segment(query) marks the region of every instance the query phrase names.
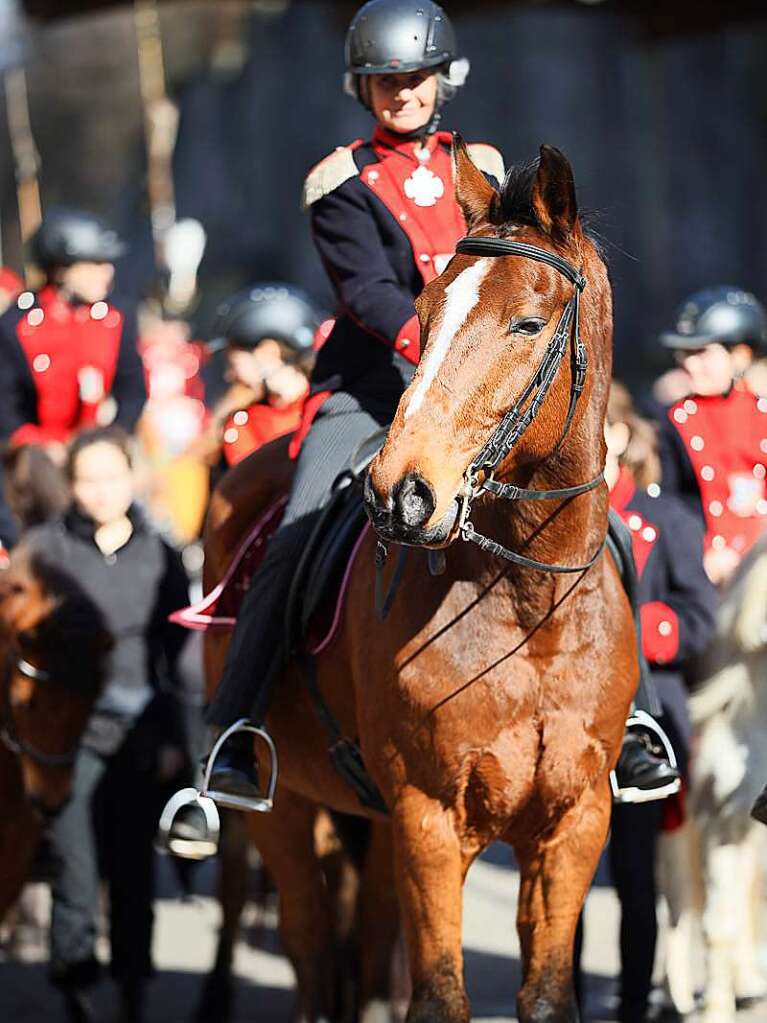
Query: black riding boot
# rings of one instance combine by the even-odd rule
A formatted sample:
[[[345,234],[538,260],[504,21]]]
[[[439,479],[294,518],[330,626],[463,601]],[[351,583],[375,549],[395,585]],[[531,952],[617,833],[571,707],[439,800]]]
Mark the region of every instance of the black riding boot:
[[[635,727],[629,730],[624,737],[622,749],[615,771],[617,786],[620,793],[620,802],[643,802],[658,798],[664,798],[678,789],[680,784],[680,774],[656,748],[649,732]]]
[[[234,734],[226,741],[217,755],[211,775],[208,790],[216,801],[228,805],[220,796],[233,796],[238,799],[253,800],[261,800],[258,769],[253,750],[252,733],[245,732]]]

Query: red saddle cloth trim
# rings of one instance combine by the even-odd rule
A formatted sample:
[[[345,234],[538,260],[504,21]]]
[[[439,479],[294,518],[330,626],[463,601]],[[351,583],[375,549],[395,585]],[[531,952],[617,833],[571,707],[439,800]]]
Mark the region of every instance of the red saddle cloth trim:
[[[287,502],[287,495],[282,495],[267,507],[263,515],[258,519],[237,550],[222,580],[206,595],[199,601],[170,615],[168,621],[191,630],[205,631],[209,628],[232,628],[236,620],[236,615],[253,574],[262,560],[267,540],[279,525]]]
[[[288,496],[282,496],[270,505],[240,545],[221,582],[199,601],[170,615],[168,621],[191,630],[225,629],[230,630],[234,627],[239,609],[252,577],[261,562],[269,539],[280,524]],[[329,648],[339,631],[352,571],[358,554],[370,528],[370,524],[366,523],[355,542],[348,559],[336,598],[332,617],[326,633],[309,641],[309,653],[317,655]]]

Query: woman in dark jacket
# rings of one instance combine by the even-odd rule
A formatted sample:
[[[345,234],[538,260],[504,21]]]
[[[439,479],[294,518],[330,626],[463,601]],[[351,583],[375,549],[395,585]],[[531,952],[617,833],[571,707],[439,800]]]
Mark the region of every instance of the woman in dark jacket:
[[[661,723],[672,741],[680,764],[686,764],[691,729],[687,712],[684,668],[707,644],[713,632],[718,597],[703,567],[703,530],[697,517],[676,497],[662,493],[658,484],[660,469],[654,428],[635,413],[628,392],[620,384],[612,383],[606,427],[607,456],[605,475],[610,491],[611,505],[629,527],[639,580],[638,593],[642,630],[642,645],[665,713]],[[614,805],[609,856],[613,877],[621,905],[621,985],[619,1018],[622,1023],[645,1023],[652,977],[657,932],[655,872],[656,844],[663,823],[665,803],[652,802],[635,805]]]
[[[63,516],[30,531],[24,540],[45,560],[75,572],[83,588],[103,612],[116,641],[107,682],[88,726],[75,768],[72,799],[51,826],[50,836],[54,865],[51,958],[52,980],[63,989],[70,1020],[91,1020],[87,990],[98,978],[99,965],[95,955],[101,875],[108,881],[110,905],[111,971],[120,989],[122,1021],[141,1020],[145,982],[151,973],[153,841],[162,793],[158,782],[178,775],[183,765],[183,730],[176,696],[176,665],[187,633],[167,621],[168,614],[188,603],[187,579],[178,556],[152,529],[136,506],[128,438],[118,427],[83,432],[71,445],[66,466],[74,501]]]

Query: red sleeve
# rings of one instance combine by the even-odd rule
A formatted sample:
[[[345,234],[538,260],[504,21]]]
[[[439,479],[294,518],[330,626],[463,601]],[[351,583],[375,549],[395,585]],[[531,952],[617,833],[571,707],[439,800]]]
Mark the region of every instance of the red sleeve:
[[[413,315],[401,328],[395,339],[394,346],[395,350],[411,363],[417,365],[420,358],[420,323],[417,315]]]
[[[672,661],[677,655],[679,648],[679,622],[676,612],[668,605],[660,601],[653,601],[642,605],[640,611],[643,651],[649,663],[661,665]]]

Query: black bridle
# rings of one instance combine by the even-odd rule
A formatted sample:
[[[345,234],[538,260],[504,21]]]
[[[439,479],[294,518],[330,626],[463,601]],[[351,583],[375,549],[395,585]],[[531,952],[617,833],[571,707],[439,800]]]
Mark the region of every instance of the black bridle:
[[[606,539],[602,541],[594,555],[586,563],[570,566],[545,563],[515,552],[475,530],[469,518],[472,501],[483,493],[508,500],[567,500],[594,490],[604,479],[603,471],[586,483],[567,488],[547,490],[526,489],[496,480],[493,474],[534,420],[554,381],[567,350],[571,346],[572,375],[569,406],[560,438],[554,450],[560,448],[570,430],[579,399],[585,387],[588,357],[580,335],[580,297],[586,285],[586,278],[567,261],[556,254],[526,243],[491,237],[468,237],[457,242],[456,253],[486,257],[518,255],[544,263],[557,270],[574,285],[574,292],[566,305],[539,365],[519,397],[503,418],[479,453],[467,468],[460,497],[461,503],[458,528],[461,537],[484,550],[521,566],[557,574],[584,572],[593,566],[603,551]]]
[[[65,753],[53,754],[39,750],[18,735],[14,721],[10,695],[10,682],[14,667],[13,659],[9,659],[3,681],[2,706],[2,717],[0,717],[0,739],[9,751],[16,755],[26,755],[43,767],[67,767],[73,764],[78,754],[79,744]],[[52,674],[44,669],[38,668],[19,656],[15,662],[15,670],[28,679],[45,684],[56,684]]]

